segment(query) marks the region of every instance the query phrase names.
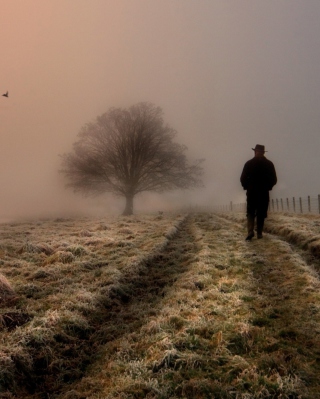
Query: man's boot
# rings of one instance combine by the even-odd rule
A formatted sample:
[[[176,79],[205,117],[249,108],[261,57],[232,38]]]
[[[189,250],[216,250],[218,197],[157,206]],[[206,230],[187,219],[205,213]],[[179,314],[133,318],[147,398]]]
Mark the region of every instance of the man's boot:
[[[257,238],[260,239],[263,237],[262,233],[264,225],[264,218],[257,218]]]
[[[254,217],[250,216],[247,216],[247,226],[248,234],[246,238],[247,241],[250,241],[254,236]]]

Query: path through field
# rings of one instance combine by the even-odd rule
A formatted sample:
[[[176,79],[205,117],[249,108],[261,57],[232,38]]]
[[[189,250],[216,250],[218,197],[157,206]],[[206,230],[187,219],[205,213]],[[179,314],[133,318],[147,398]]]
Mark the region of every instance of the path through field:
[[[190,216],[181,226],[179,233],[172,239],[160,257],[153,259],[143,279],[144,283],[134,294],[135,298],[127,308],[126,315],[139,314],[139,322],[135,324],[119,316],[128,329],[127,336],[119,336],[105,345],[99,361],[91,367],[87,377],[74,387],[74,397],[80,398],[83,392],[92,393],[90,397],[125,398],[320,398],[320,285],[318,276],[313,266],[305,261],[300,251],[277,236],[266,234],[262,240],[244,241],[245,233],[244,225],[217,215],[198,214]]]
[[[53,332],[45,345],[51,345],[47,364],[42,360],[43,370],[38,369],[30,392],[15,386],[16,392],[11,395],[5,388],[10,382],[10,375],[2,373],[0,381],[0,398],[61,398],[65,399],[140,398],[228,398],[232,399],[275,398],[320,398],[320,287],[317,251],[305,244],[317,242],[319,219],[298,219],[304,244],[298,246],[297,231],[294,237],[295,245],[274,234],[265,234],[263,239],[246,242],[243,216],[208,214],[194,214],[178,218],[174,229],[133,267],[124,266],[117,272],[113,269],[114,280],[109,279],[111,263],[98,261],[96,255],[83,247],[81,253],[88,254],[85,261],[78,260],[78,273],[90,264],[85,276],[87,284],[93,284],[90,313],[80,303],[76,312],[81,310],[86,328],[70,335],[70,321],[64,321],[63,334],[58,329],[59,323],[46,320]],[[294,217],[287,216],[280,220],[275,216],[268,221],[267,231],[285,231],[291,233]],[[16,331],[4,333],[22,337],[33,336],[45,318],[39,316]],[[138,234],[136,247],[130,246],[122,239],[108,256],[118,262],[117,250],[125,260],[124,252],[147,247]],[[75,306],[69,298],[68,313],[64,307],[56,311],[56,320],[67,320],[57,313],[69,314]],[[46,307],[57,303],[58,293],[46,301]],[[98,230],[99,238],[90,237],[91,242],[103,243],[103,233]],[[40,311],[40,302],[31,297],[35,313]],[[74,288],[73,297],[84,290],[79,281],[79,288]],[[23,376],[25,366],[18,369],[23,383],[28,375]],[[128,240],[132,243],[135,230],[132,226]],[[77,374],[72,378],[65,378],[77,368]],[[28,353],[29,340],[23,338],[27,343],[23,353]],[[7,360],[11,349],[4,347]],[[10,355],[14,361],[18,351]],[[68,364],[74,369],[64,369]],[[89,262],[89,254],[95,261]],[[99,274],[93,268],[99,266]],[[107,283],[108,291],[102,290]],[[153,229],[157,229],[155,218]]]

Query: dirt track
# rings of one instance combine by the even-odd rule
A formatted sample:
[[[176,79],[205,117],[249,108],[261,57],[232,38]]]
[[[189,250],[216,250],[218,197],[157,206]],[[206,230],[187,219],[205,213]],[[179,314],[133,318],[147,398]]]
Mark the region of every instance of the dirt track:
[[[95,398],[258,398],[320,398],[320,281],[316,271],[318,259],[308,253],[308,247],[294,246],[279,236],[265,233],[263,240],[245,241],[245,228],[243,220],[212,214],[195,214],[181,219],[175,231],[167,237],[167,241],[133,268],[125,266],[114,284],[108,285],[105,292],[97,292],[95,309],[86,315],[86,330],[73,331],[73,336],[56,332],[53,340],[49,341],[52,360],[35,371],[37,375],[28,374],[33,379],[30,397],[46,397],[70,399]],[[18,388],[14,397],[28,397],[24,387],[20,396]],[[99,270],[110,267],[99,263]],[[21,375],[21,381],[25,382],[27,375]],[[0,397],[9,397],[0,390]],[[17,373],[23,373],[23,364]],[[60,368],[52,367],[59,362]]]

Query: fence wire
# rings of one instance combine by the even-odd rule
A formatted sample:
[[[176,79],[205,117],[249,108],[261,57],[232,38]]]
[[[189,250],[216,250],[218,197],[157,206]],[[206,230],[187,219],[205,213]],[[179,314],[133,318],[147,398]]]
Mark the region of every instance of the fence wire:
[[[320,195],[316,196],[318,197],[313,197],[309,196],[305,197],[295,197],[289,198],[271,199],[269,206],[269,210],[273,212],[286,212],[301,213],[305,213],[320,214]]]
[[[270,200],[268,212],[284,212],[304,214],[310,213],[311,214],[320,214],[320,195],[316,196],[276,198],[271,198]],[[187,207],[189,211],[200,212],[198,211],[205,212],[246,212],[246,202],[242,203],[233,203],[232,201],[228,204],[213,206],[195,206]]]
[[[273,198],[270,199],[269,208],[269,212],[285,212],[305,214],[305,213],[316,214],[320,214],[320,195],[316,196],[299,197]],[[225,212],[232,211],[230,212],[245,211],[246,209],[246,203],[239,203],[233,204],[231,200],[230,205],[223,205],[220,209]]]

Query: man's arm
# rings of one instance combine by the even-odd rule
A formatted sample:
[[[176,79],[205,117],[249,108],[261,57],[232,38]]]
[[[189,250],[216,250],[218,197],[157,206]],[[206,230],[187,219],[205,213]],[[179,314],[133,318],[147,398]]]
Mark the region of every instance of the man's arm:
[[[270,160],[270,181],[269,190],[272,190],[273,186],[276,185],[277,181],[277,177],[275,168],[273,163]]]
[[[248,174],[248,163],[245,163],[240,179],[241,184],[244,190],[247,190],[248,186],[249,175]]]

